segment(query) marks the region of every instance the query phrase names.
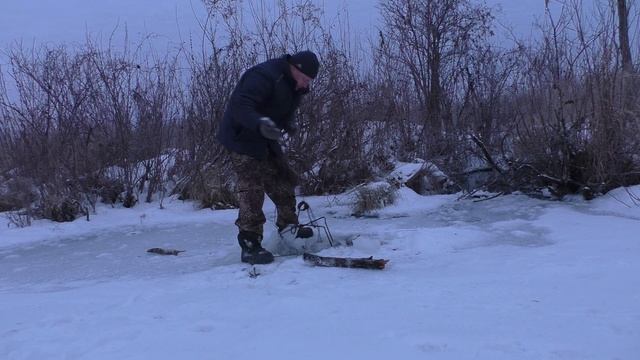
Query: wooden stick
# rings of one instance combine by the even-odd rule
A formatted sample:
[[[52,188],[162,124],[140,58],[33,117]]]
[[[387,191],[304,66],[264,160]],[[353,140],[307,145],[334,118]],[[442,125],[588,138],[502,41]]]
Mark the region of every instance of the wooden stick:
[[[152,253],[160,255],[172,255],[176,256],[180,253],[186,251],[182,250],[169,249],[157,248],[152,248],[147,250],[148,253]]]
[[[381,270],[384,269],[389,260],[381,259],[373,259],[373,257],[365,258],[353,258],[331,257],[326,257],[305,253],[304,252],[303,258],[306,263],[316,266],[329,267],[357,268],[366,269],[377,269]]]

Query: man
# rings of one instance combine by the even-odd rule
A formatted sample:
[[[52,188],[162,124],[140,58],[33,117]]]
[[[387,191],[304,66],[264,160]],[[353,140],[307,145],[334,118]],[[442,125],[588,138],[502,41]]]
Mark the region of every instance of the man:
[[[311,237],[313,233],[311,228],[299,226],[296,210],[296,202],[294,189],[297,184],[297,177],[288,165],[279,142],[283,132],[294,133],[297,127],[294,123],[294,114],[300,103],[301,97],[309,91],[309,85],[319,71],[319,62],[317,57],[312,51],[303,51],[295,54],[269,60],[251,68],[243,74],[229,100],[217,137],[220,142],[230,153],[232,167],[237,176],[236,194],[239,202],[239,214],[235,223],[239,229],[238,241],[242,251],[241,256],[242,262],[254,264],[265,264],[273,262],[273,255],[262,247],[263,227],[266,219],[262,209],[265,192],[277,207],[277,218],[276,225],[281,233],[290,232],[301,238]]]

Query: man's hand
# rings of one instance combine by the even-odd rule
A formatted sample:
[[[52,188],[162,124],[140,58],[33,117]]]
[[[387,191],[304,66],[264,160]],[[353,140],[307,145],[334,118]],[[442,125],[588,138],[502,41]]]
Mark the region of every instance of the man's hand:
[[[289,124],[287,128],[286,127],[286,131],[290,136],[294,136],[297,134],[298,130],[298,128],[296,124]]]
[[[269,117],[263,117],[259,119],[260,124],[259,125],[259,130],[262,135],[266,138],[272,140],[279,140],[282,134],[281,130],[277,126]]]

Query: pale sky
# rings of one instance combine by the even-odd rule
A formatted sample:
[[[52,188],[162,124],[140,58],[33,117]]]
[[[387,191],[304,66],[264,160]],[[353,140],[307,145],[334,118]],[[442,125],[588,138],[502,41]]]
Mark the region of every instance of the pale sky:
[[[155,34],[157,44],[177,44],[187,39],[189,33],[200,34],[196,18],[204,17],[205,11],[201,0],[0,0],[0,49],[5,49],[8,44],[22,40],[23,44],[42,43],[83,43],[87,32],[103,39],[108,39],[113,30],[127,28],[131,40],[137,40],[145,34]],[[534,17],[544,15],[544,0],[487,0],[488,5],[502,7],[502,13],[498,15],[500,22],[512,26],[518,35],[527,35]],[[339,9],[348,8],[352,27],[356,30],[365,33],[376,29],[378,15],[377,0],[314,0],[319,4],[323,5],[328,19],[333,18]]]

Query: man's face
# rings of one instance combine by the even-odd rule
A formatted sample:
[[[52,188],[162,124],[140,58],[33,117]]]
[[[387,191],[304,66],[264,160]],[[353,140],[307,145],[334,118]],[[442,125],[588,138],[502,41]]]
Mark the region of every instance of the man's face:
[[[290,65],[292,76],[294,79],[296,83],[296,90],[299,91],[308,92],[309,88],[310,85],[313,79],[302,72],[292,65]]]

